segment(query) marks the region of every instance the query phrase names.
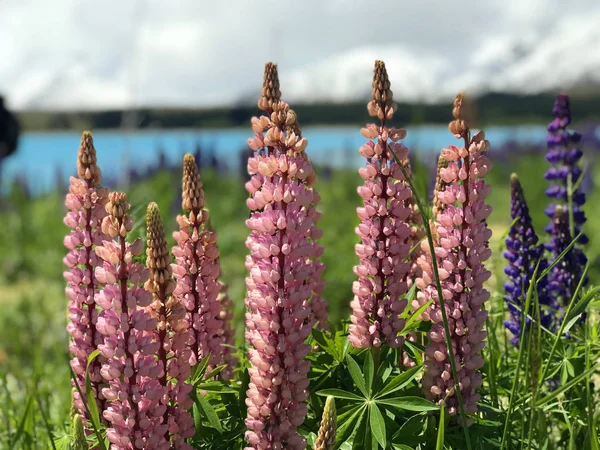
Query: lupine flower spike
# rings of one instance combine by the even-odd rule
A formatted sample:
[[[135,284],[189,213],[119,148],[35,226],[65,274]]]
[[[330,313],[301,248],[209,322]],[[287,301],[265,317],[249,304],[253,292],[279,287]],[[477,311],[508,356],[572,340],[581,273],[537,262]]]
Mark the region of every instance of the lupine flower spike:
[[[325,405],[321,423],[314,446],[314,450],[333,450],[336,438],[336,429],[337,425],[335,400],[334,397],[328,396]]]
[[[570,302],[581,279],[585,268],[586,259],[581,249],[574,245],[570,249],[557,263],[553,268],[549,275],[549,289],[556,298],[561,298],[566,306]],[[555,208],[553,222],[552,246],[554,259],[557,259],[560,254],[568,248],[573,238],[570,233],[569,218],[568,211],[559,205]],[[584,286],[587,282],[587,275],[583,282]]]
[[[98,281],[93,272],[101,262],[94,252],[95,245],[100,245],[105,237],[101,230],[101,222],[106,214],[104,206],[107,200],[108,191],[101,187],[101,173],[97,163],[91,132],[83,132],[77,162],[78,177],[70,177],[70,185],[65,204],[69,211],[64,219],[64,224],[71,229],[63,241],[69,252],[63,260],[68,269],[64,274],[67,284],[66,293],[69,299],[68,308],[69,313],[67,330],[71,338],[69,350],[73,357],[70,363],[82,392],[86,395],[94,395],[101,409],[104,400],[101,392],[102,377],[100,373],[100,362],[98,358],[90,364],[90,376],[93,392],[85,393],[85,373],[88,357],[103,340],[96,328],[98,315],[96,304]],[[87,418],[83,402],[88,400],[80,398],[78,392],[74,390],[74,402],[81,416]]]
[[[101,373],[108,386],[101,391],[108,402],[102,416],[111,424],[107,431],[107,436],[114,449],[134,449],[161,448],[169,444],[164,436],[167,430],[167,423],[162,423],[165,406],[159,401],[167,392],[158,380],[162,370],[153,357],[159,348],[156,318],[147,309],[152,300],[152,295],[141,286],[149,278],[150,272],[141,264],[132,262],[134,257],[143,254],[143,241],[138,239],[133,243],[127,242],[127,236],[133,227],[132,217],[128,215],[129,206],[124,193],[112,192],[106,205],[107,216],[103,219],[102,230],[108,237],[101,246],[96,247],[96,254],[104,263],[96,269],[96,277],[103,287],[96,301],[101,310],[96,327],[103,337],[103,343],[98,346],[100,353],[105,357]]]
[[[504,270],[509,280],[504,284],[505,292],[505,297],[510,315],[510,319],[504,322],[506,327],[513,335],[511,342],[517,346],[521,329],[521,312],[525,305],[525,299],[537,265],[537,277],[548,267],[544,254],[544,246],[538,242],[538,237],[534,229],[521,185],[516,174],[512,174],[510,179],[511,193],[511,217],[514,222],[505,241],[507,248],[504,255],[508,262],[508,266]],[[545,307],[541,312],[541,323],[544,327],[552,329],[558,306],[557,302],[549,295],[547,288],[547,277],[542,277],[537,284],[537,294],[541,307]],[[531,320],[527,319],[526,324]]]
[[[370,141],[360,148],[360,154],[367,159],[366,166],[358,170],[365,183],[357,189],[363,200],[363,206],[356,209],[361,222],[355,231],[362,241],[354,247],[360,260],[354,271],[358,278],[353,285],[354,298],[351,304],[352,310],[349,340],[354,347],[360,348],[379,347],[385,343],[394,348],[401,347],[403,339],[399,334],[406,322],[399,317],[408,304],[402,297],[408,290],[407,276],[410,272],[411,263],[406,261],[411,248],[411,229],[407,221],[412,213],[406,202],[413,194],[405,181],[401,168],[393,157],[403,160],[407,157],[408,149],[398,142],[406,136],[405,130],[387,127],[386,122],[392,118],[397,106],[393,103],[388,76],[383,62],[376,60],[373,83],[373,100],[368,103],[369,114],[380,119],[380,125],[370,124],[360,132]]]
[[[205,203],[202,185],[195,159],[191,154],[184,155],[183,174],[182,207],[186,214],[177,216],[179,230],[173,234],[177,245],[172,249],[177,261],[172,267],[177,283],[173,296],[186,307],[193,340],[191,345],[192,353],[192,366],[210,354],[209,364],[211,368],[225,364],[229,366],[220,374],[225,378],[229,378],[234,363],[231,346],[233,342],[230,324],[226,321],[228,312],[224,309],[222,291],[224,286],[217,280],[220,274],[219,259],[219,251],[217,245],[217,234],[207,227],[209,216]]]
[[[155,295],[152,309],[158,321],[158,330],[160,346],[158,350],[158,361],[162,369],[159,382],[168,391],[162,399],[167,407],[164,411],[164,424],[167,422],[171,445],[178,449],[191,449],[192,447],[183,440],[194,435],[193,421],[189,411],[192,406],[190,395],[192,385],[184,383],[190,375],[191,343],[193,338],[190,333],[185,306],[172,294],[176,284],[172,277],[171,257],[168,251],[163,224],[158,206],[154,203],[150,203],[147,209],[146,219],[147,225],[147,266],[151,271],[151,276],[144,286]]]
[[[586,219],[583,208],[586,198],[585,194],[579,187],[581,177],[584,175],[579,163],[583,153],[578,147],[581,137],[577,132],[569,132],[567,128],[571,121],[571,115],[568,95],[557,95],[553,111],[554,118],[547,128],[549,133],[547,140],[548,148],[546,159],[553,166],[545,173],[545,178],[551,182],[551,186],[546,190],[546,195],[555,202],[550,204],[546,210],[546,214],[550,217],[551,221],[546,230],[551,236],[550,241],[545,247],[557,257],[581,231]],[[566,306],[571,300],[572,290],[571,282],[561,268],[561,264],[556,264],[548,276],[552,293],[556,299],[561,301],[562,306]],[[571,253],[569,264],[576,279],[579,279],[587,262],[587,259],[580,246],[588,242],[588,238],[585,234],[581,234]],[[563,213],[566,213],[569,240],[565,242],[565,230],[556,228],[563,225],[561,219]],[[561,213],[556,216],[556,209],[561,206]],[[572,207],[571,211],[569,204],[569,193]]]
[[[445,184],[436,195],[443,206],[434,219],[435,254],[431,255],[427,241],[422,243],[424,254],[419,260],[423,271],[422,278],[417,280],[421,302],[434,301],[428,312],[433,324],[428,334],[429,342],[425,352],[425,362],[426,372],[423,379],[423,385],[426,397],[447,406],[450,414],[456,414],[458,410],[454,381],[446,344],[440,303],[435,283],[431,257],[437,258],[445,308],[458,375],[458,382],[467,415],[476,412],[480,395],[476,392],[482,383],[482,375],[476,371],[483,366],[484,361],[480,353],[485,345],[486,332],[484,326],[487,314],[482,305],[491,296],[483,287],[483,283],[491,276],[482,263],[492,255],[488,245],[491,233],[485,222],[492,209],[484,202],[491,189],[483,179],[492,166],[486,154],[489,144],[482,131],[471,137],[470,120],[462,94],[455,98],[453,114],[455,120],[450,123],[449,130],[456,138],[464,140],[464,147],[451,146],[442,150],[441,155],[448,163],[447,167],[439,169],[440,177]]]
[[[305,402],[307,396],[309,361],[305,360],[310,348],[305,342],[315,321],[312,315],[310,300],[314,289],[311,284],[313,267],[311,261],[320,256],[313,241],[314,219],[311,215],[314,194],[306,180],[314,174],[309,159],[302,156],[308,142],[295,132],[296,116],[286,103],[280,100],[279,82],[275,65],[269,62],[266,66],[262,94],[257,106],[267,114],[251,120],[254,137],[247,142],[255,154],[248,160],[248,170],[252,179],[245,185],[251,196],[246,202],[252,213],[246,223],[251,232],[246,242],[250,254],[246,259],[248,295],[246,299],[246,338],[250,345],[248,353],[250,382],[246,400],[248,410],[246,439],[250,445],[247,449],[275,449],[304,450],[307,442],[297,431],[308,411]]]
[[[578,147],[581,137],[579,133],[567,131],[571,120],[571,114],[568,95],[557,95],[553,110],[554,118],[547,128],[549,135],[547,139],[548,151],[546,157],[547,161],[552,165],[545,174],[546,180],[550,181],[551,185],[546,191],[546,195],[556,202],[549,205],[545,213],[552,219],[546,230],[551,234],[554,222],[554,211],[557,205],[562,206],[563,210],[568,211],[569,182],[572,188],[573,217],[574,225],[573,230],[575,236],[581,232],[582,226],[586,221],[585,213],[582,209],[585,203],[586,196],[578,186],[580,178],[584,175],[579,163],[583,153]],[[578,240],[577,245],[582,245],[588,242],[588,237],[584,234]]]

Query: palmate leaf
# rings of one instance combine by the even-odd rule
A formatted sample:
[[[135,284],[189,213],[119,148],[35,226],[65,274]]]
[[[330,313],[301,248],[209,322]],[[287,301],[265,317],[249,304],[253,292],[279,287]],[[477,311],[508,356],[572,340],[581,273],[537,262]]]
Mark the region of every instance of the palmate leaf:
[[[409,396],[404,397],[376,399],[376,403],[382,405],[389,406],[405,410],[418,412],[439,410],[439,406],[423,398],[419,397]]]
[[[336,436],[336,445],[334,446],[334,450],[338,449],[345,443],[349,441],[352,436],[357,430],[361,425],[363,421],[366,414],[367,409],[365,403],[363,405],[356,407],[356,411],[343,423],[339,425]]]
[[[359,401],[364,402],[366,399],[355,394],[351,392],[342,390],[343,389],[330,388],[332,389],[325,389],[318,392],[317,391],[317,395],[326,397],[331,396],[335,398],[344,399],[352,401]]]
[[[386,431],[385,422],[383,417],[378,407],[375,403],[369,403],[369,418],[372,437],[372,440],[376,440],[381,446],[381,447],[385,449],[387,444],[386,437]]]
[[[223,431],[222,424],[215,410],[208,400],[202,395],[199,396],[195,390],[192,390],[191,396],[194,402],[202,413],[207,419],[211,426],[215,429],[220,433],[224,432]]]
[[[422,366],[417,366],[406,371],[402,373],[395,377],[382,387],[382,388],[375,396],[376,400],[380,398],[402,389],[415,379],[422,369]]]
[[[418,321],[419,316],[433,303],[433,300],[429,300],[428,302],[422,305],[416,310],[411,315],[407,320],[404,328],[401,334],[405,335],[410,332],[414,328],[413,324]]]
[[[366,388],[364,380],[360,368],[356,362],[352,357],[353,356],[348,355],[346,359],[349,371],[352,378],[358,389],[362,392],[364,396],[368,398],[369,394]]]
[[[208,392],[224,394],[227,393],[234,394],[238,394],[238,390],[226,385],[222,382],[218,381],[208,381],[204,383],[200,383],[195,387],[200,390]]]
[[[326,334],[316,328],[312,330],[312,335],[313,339],[317,342],[317,344],[337,361],[340,361],[340,355],[338,350],[335,344]]]

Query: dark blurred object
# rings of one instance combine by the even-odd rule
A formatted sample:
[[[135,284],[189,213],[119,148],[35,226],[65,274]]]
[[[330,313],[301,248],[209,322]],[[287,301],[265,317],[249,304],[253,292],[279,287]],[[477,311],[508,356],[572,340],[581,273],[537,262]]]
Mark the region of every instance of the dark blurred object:
[[[252,149],[245,147],[240,150],[239,157],[239,165],[240,175],[242,179],[245,183],[249,181],[251,177],[248,171],[248,159],[254,155],[254,151]]]
[[[1,177],[2,165],[2,161],[16,151],[20,132],[20,124],[14,115],[6,109],[4,102],[4,98],[0,95],[0,175]]]

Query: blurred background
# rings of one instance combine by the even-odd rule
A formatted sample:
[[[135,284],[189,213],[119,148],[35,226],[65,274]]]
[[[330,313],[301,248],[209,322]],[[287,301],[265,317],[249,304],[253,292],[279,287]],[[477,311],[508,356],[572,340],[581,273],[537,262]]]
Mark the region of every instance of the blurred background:
[[[366,110],[375,58],[385,60],[399,108],[393,123],[408,129],[405,143],[411,150],[420,184],[429,185],[440,148],[457,143],[447,130],[453,96],[463,90],[475,100],[479,128],[486,129],[495,168],[490,176],[495,270],[502,270],[500,238],[510,223],[508,182],[511,171],[520,174],[539,235],[546,223],[545,139],[555,94],[570,93],[574,128],[582,134],[585,174],[583,185],[588,197],[588,257],[596,262],[600,253],[600,222],[592,208],[598,201],[600,134],[600,5],[597,1],[513,0],[464,1],[422,0],[417,2],[325,0],[247,2],[242,0],[167,2],[156,0],[106,1],[94,4],[83,0],[0,0],[0,275],[0,400],[8,418],[33,385],[52,417],[67,417],[69,384],[63,272],[64,196],[75,167],[81,131],[92,129],[105,187],[127,191],[137,220],[136,234],[144,236],[143,216],[148,201],[158,201],[167,228],[173,231],[180,208],[181,161],[184,153],[194,153],[200,165],[213,225],[219,234],[223,278],[229,285],[239,325],[243,316],[245,239],[247,235],[244,181],[250,118],[256,114],[265,61],[278,63],[283,97],[296,111],[309,145],[307,151],[318,169],[327,283],[326,294],[334,322],[347,316],[353,276],[358,176],[355,171],[363,162],[357,150],[364,141],[359,129],[369,120]],[[238,326],[238,340],[243,341],[243,327]]]

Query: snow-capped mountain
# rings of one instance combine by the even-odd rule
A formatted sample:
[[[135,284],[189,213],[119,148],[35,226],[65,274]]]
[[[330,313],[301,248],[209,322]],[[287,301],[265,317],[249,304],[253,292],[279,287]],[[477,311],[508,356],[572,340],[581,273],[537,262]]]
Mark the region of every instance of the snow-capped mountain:
[[[536,40],[519,37],[501,40],[493,39],[483,42],[477,51],[458,60],[446,58],[442,55],[417,53],[403,46],[371,47],[361,47],[289,72],[282,72],[282,83],[285,87],[285,97],[291,101],[330,101],[341,102],[366,99],[370,94],[370,79],[375,58],[386,62],[395,98],[400,101],[413,102],[430,102],[447,101],[460,91],[465,91],[473,95],[481,95],[489,91],[528,94],[584,89],[588,92],[600,93],[600,27],[595,20],[577,23],[569,22],[561,24],[552,32]]]

